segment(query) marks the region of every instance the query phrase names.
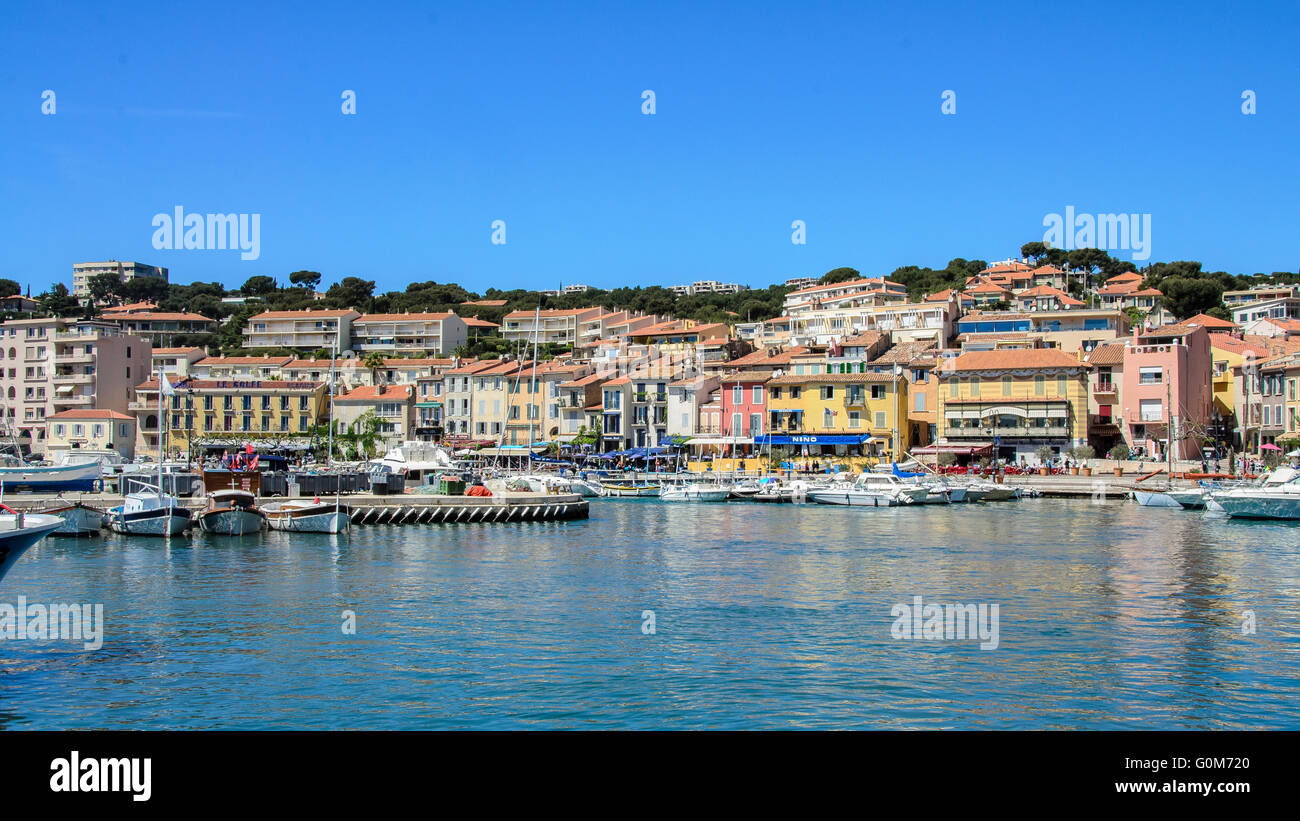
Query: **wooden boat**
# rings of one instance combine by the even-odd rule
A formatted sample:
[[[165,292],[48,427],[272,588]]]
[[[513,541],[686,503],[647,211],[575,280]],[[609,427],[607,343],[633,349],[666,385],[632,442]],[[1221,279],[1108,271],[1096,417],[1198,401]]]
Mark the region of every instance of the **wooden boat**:
[[[260,489],[261,473],[256,470],[230,470],[222,469],[210,470],[204,469],[202,475],[204,492],[208,494],[221,490],[239,490],[255,496],[260,495]]]
[[[333,501],[291,499],[264,505],[262,510],[271,529],[285,531],[326,533],[335,534],[349,528],[351,511],[347,505],[340,505]]]
[[[237,536],[260,532],[266,524],[266,516],[255,506],[256,498],[253,494],[240,490],[219,490],[210,493],[208,497],[208,507],[198,515],[199,526],[205,532],[224,535]]]
[[[603,495],[611,497],[656,497],[660,495],[661,486],[657,484],[602,484]]]
[[[54,531],[53,535],[66,536],[98,535],[105,522],[105,511],[81,502],[68,502],[60,500],[35,512],[56,516],[62,520],[63,525]]]

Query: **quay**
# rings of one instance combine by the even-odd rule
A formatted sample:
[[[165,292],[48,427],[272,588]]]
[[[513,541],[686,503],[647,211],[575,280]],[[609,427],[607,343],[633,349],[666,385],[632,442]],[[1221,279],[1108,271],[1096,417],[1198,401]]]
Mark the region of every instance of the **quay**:
[[[476,523],[483,522],[560,521],[589,518],[589,501],[578,494],[517,492],[486,497],[448,496],[428,494],[379,495],[373,494],[351,494],[340,497],[340,504],[351,510],[352,524]],[[124,503],[121,494],[88,493],[84,494],[13,494],[5,496],[5,503],[13,509],[27,512],[41,509],[55,502],[81,502],[104,510]],[[178,498],[178,506],[197,511],[203,508],[206,497]],[[258,504],[274,501],[283,501],[285,497],[259,497]]]

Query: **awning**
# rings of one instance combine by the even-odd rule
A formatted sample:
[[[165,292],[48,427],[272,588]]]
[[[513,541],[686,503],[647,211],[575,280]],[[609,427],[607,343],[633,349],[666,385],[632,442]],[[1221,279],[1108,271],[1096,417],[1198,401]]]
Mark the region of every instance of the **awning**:
[[[915,455],[934,455],[940,453],[950,453],[956,455],[991,455],[993,450],[993,443],[972,443],[970,444],[938,444],[920,447],[912,449],[911,453]]]
[[[852,435],[834,434],[791,434],[787,435],[778,435],[760,436],[755,439],[756,444],[773,445],[859,445],[870,440],[870,435],[856,434]]]
[[[754,439],[750,437],[695,436],[689,439],[685,444],[695,446],[747,445],[754,443]]]

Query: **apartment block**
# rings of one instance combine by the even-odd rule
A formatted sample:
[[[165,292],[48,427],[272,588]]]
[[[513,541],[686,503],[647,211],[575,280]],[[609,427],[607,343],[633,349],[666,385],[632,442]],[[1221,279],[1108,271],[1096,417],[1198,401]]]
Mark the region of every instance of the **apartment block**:
[[[72,296],[80,298],[90,297],[89,281],[97,275],[109,273],[116,274],[119,280],[125,282],[140,277],[160,277],[166,282],[168,278],[168,269],[137,262],[112,260],[105,262],[86,262],[74,263]]]
[[[456,313],[365,314],[359,316],[352,321],[352,347],[364,355],[373,352],[397,355],[449,355],[456,347],[466,343],[468,337],[467,324]]]
[[[284,348],[307,351],[324,350],[345,351],[352,347],[352,323],[362,314],[350,309],[330,310],[270,311],[255,315],[248,320],[243,333],[245,348]]]

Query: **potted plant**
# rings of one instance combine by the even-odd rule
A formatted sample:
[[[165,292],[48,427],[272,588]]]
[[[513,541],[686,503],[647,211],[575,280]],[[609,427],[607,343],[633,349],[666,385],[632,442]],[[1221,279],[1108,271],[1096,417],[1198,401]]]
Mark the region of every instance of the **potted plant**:
[[[1036,455],[1040,462],[1040,466],[1038,470],[1040,476],[1044,476],[1049,475],[1049,471],[1048,463],[1054,458],[1055,453],[1051,447],[1045,445],[1037,449]]]
[[[1095,449],[1088,445],[1082,445],[1072,449],[1071,454],[1080,465],[1079,471],[1085,476],[1091,476],[1091,469],[1088,465],[1088,460],[1094,458],[1095,454]]]
[[[1127,459],[1129,454],[1128,448],[1123,443],[1118,443],[1109,451],[1109,457],[1117,463],[1114,468],[1114,475],[1118,477],[1123,475],[1123,468],[1118,463]]]

